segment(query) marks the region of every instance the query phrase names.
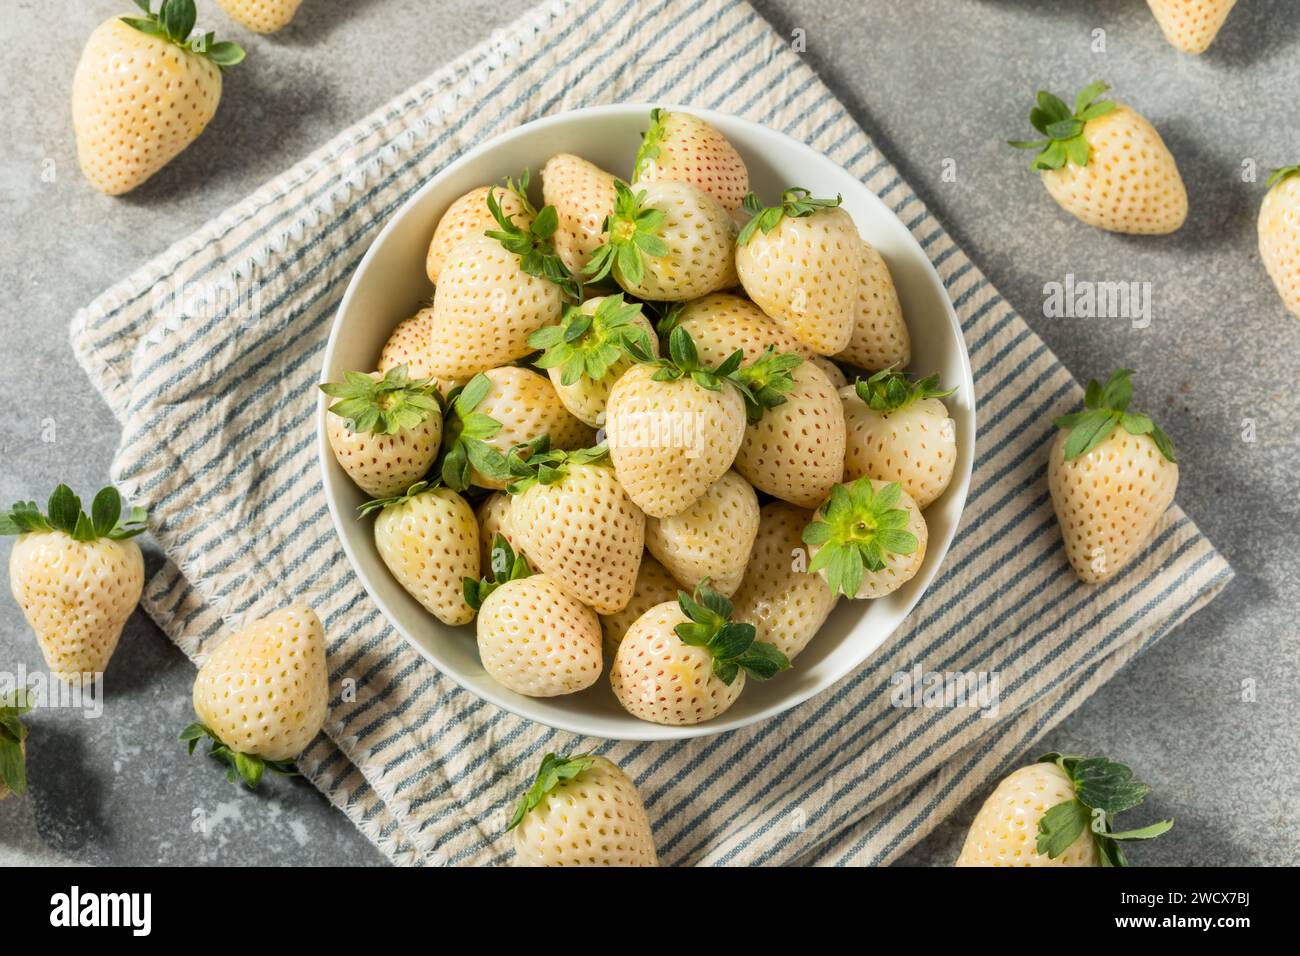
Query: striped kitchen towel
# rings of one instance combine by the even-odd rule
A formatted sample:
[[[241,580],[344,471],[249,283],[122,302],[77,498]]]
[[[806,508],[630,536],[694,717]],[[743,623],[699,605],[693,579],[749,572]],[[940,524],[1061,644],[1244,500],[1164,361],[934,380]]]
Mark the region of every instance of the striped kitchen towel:
[[[372,114],[188,239],[174,246],[77,314],[71,335],[79,359],[120,420],[123,434],[113,476],[130,498],[150,507],[153,534],[171,560],[146,586],[145,608],[187,653],[199,659],[228,626],[296,598],[312,602],[326,626],[333,699],[324,733],[300,760],[301,770],[396,862],[424,864],[496,863],[509,859],[504,813],[546,751],[589,747],[612,758],[637,781],[651,814],[662,859],[671,864],[882,863],[899,855],[969,794],[1000,773],[1121,666],[1212,598],[1232,572],[1187,517],[1173,507],[1138,561],[1105,587],[1085,587],[1067,568],[1046,488],[1044,463],[1053,417],[1077,406],[1082,394],[1073,378],[988,283],[801,58],[742,0],[565,0],[550,3]],[[583,740],[519,719],[463,691],[403,642],[374,607],[348,565],[327,514],[315,452],[316,384],[329,325],[354,267],[388,217],[434,173],[477,143],[545,114],[614,101],[680,102],[745,116],[803,140],[861,178],[906,222],[941,274],[961,319],[975,375],[980,428],[973,484],[963,522],[940,576],[904,626],[875,657],[828,692],[777,718],[741,731],[674,744]],[[903,708],[890,705],[890,675],[918,666],[930,671],[996,671],[1002,684],[996,719],[967,708]]]

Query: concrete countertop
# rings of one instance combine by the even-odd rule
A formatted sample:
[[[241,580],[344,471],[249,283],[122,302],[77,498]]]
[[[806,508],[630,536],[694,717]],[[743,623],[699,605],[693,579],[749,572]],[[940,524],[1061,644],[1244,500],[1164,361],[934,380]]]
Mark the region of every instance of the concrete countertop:
[[[1133,852],[1140,862],[1165,865],[1294,863],[1300,856],[1300,780],[1300,655],[1297,651],[1300,408],[1296,396],[1300,323],[1285,313],[1257,258],[1254,223],[1267,168],[1300,161],[1300,49],[1295,0],[1242,0],[1208,55],[1193,59],[1169,48],[1140,0],[1052,3],[1028,0],[762,0],[756,5],[782,35],[802,31],[810,62],[1005,296],[1081,380],[1124,366],[1137,368],[1135,403],[1156,413],[1179,447],[1182,471],[1178,500],[1234,566],[1238,577],[1219,599],[1126,669],[1043,741],[1043,749],[1104,753],[1127,762],[1156,789],[1142,817],[1176,817],[1172,833]],[[307,0],[296,21],[278,37],[258,38],[230,24],[211,1],[200,0],[201,21],[246,45],[250,58],[228,81],[218,116],[199,142],[134,195],[113,201],[91,190],[77,169],[67,101],[79,49],[97,22],[132,6],[123,0],[60,4],[16,0],[0,27],[4,149],[0,156],[0,334],[8,359],[0,380],[0,502],[45,497],[59,480],[88,496],[106,481],[118,426],[76,364],[66,338],[74,311],[153,254],[187,234],[346,126],[530,8],[529,0]],[[29,796],[0,802],[0,863],[380,865],[382,856],[307,783],[280,780],[259,797],[229,787],[206,759],[187,758],[175,735],[189,720],[193,666],[137,611],[113,660],[102,718],[90,720],[71,710],[43,710],[32,723]],[[1191,197],[1190,220],[1172,237],[1136,240],[1092,231],[1060,212],[1005,140],[1029,135],[1026,117],[1034,91],[1044,86],[1067,97],[1094,78],[1105,78],[1159,128],[1177,158]],[[1151,283],[1151,321],[1144,329],[1125,319],[1063,319],[1044,316],[1044,285],[1067,277]],[[8,593],[0,596],[0,670],[41,669],[41,654]],[[904,858],[910,864],[950,864],[977,804],[971,803]],[[1262,172],[1257,183],[1242,180],[1252,164]]]

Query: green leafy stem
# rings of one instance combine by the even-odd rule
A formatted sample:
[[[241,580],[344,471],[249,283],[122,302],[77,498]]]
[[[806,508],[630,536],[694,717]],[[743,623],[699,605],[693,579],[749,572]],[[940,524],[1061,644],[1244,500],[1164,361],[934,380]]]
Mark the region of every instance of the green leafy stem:
[[[1037,104],[1030,112],[1030,124],[1046,138],[1028,141],[1012,140],[1007,143],[1015,148],[1040,150],[1031,167],[1040,170],[1058,170],[1070,161],[1081,167],[1087,165],[1090,157],[1090,148],[1083,133],[1087,122],[1112,112],[1118,105],[1113,101],[1096,99],[1111,88],[1104,81],[1097,81],[1085,87],[1076,97],[1073,110],[1059,97],[1047,91],[1038,91]]]
[[[1064,459],[1070,460],[1088,453],[1099,445],[1119,426],[1131,435],[1137,436],[1149,434],[1162,455],[1171,462],[1177,461],[1172,441],[1147,415],[1127,411],[1132,395],[1131,377],[1134,370],[1120,369],[1113,373],[1104,386],[1094,379],[1089,382],[1085,392],[1085,410],[1056,418],[1055,425],[1070,430],[1064,446]]]
[[[135,0],[136,5],[143,11],[145,17],[121,17],[122,22],[144,34],[166,40],[185,50],[205,57],[222,70],[238,64],[245,59],[246,53],[239,44],[228,41],[215,42],[215,34],[210,32],[191,35],[197,19],[197,12],[194,0],[164,0],[156,13],[151,11],[151,0]]]
[[[581,302],[583,295],[582,284],[570,271],[556,252],[551,240],[559,225],[558,213],[554,205],[547,205],[537,212],[527,228],[521,227],[502,211],[494,190],[489,190],[486,201],[490,212],[500,228],[484,233],[502,244],[504,248],[518,257],[521,270],[527,274],[546,279],[560,287],[563,293],[575,302]],[[527,174],[526,170],[519,186],[509,181],[509,187],[518,194],[527,187]],[[531,208],[526,192],[522,192],[526,208]]]
[[[274,761],[234,750],[225,743],[209,728],[199,722],[194,722],[181,732],[179,739],[188,744],[188,752],[192,755],[201,740],[210,737],[211,743],[208,753],[209,757],[227,765],[226,779],[233,784],[242,781],[251,790],[257,789],[267,769],[281,775],[297,775],[298,771],[292,760]]]
[[[592,313],[577,305],[567,305],[559,324],[545,327],[534,332],[528,338],[528,345],[544,351],[534,364],[543,369],[560,368],[561,384],[571,387],[584,377],[593,382],[604,379],[610,368],[626,356],[632,357],[632,346],[639,347],[639,353],[649,354],[651,350],[649,335],[636,320],[641,314],[641,305],[625,302],[622,292],[602,298]]]
[[[575,779],[595,763],[595,758],[587,753],[559,756],[553,753],[547,753],[543,759],[533,782],[517,804],[506,829],[508,833],[520,824],[527,813],[538,805],[546,795],[553,790],[562,782]]]
[[[907,529],[910,518],[909,511],[899,506],[902,499],[901,483],[888,483],[876,491],[870,478],[863,476],[850,484],[833,486],[829,499],[817,512],[802,533],[803,543],[820,548],[807,567],[808,574],[825,570],[832,594],[842,593],[850,598],[856,598],[866,571],[884,571],[889,554],[910,555],[920,546],[917,537]]]
[[[421,424],[441,408],[438,390],[431,379],[410,380],[408,366],[404,364],[389,369],[379,380],[363,372],[349,371],[344,373],[345,382],[339,383],[326,383],[319,386],[323,393],[338,400],[327,408],[328,412],[345,419],[352,432],[382,435],[393,435]]]
[[[758,231],[769,234],[786,218],[802,218],[810,216],[821,210],[839,207],[843,198],[837,195],[835,199],[814,198],[806,188],[792,187],[782,192],[780,203],[766,208],[754,193],[748,193],[741,204],[751,217],[737,236],[737,246],[745,246]]]
[[[516,552],[504,536],[498,533],[494,538],[490,554],[490,565],[488,574],[479,579],[468,577],[463,578],[463,592],[466,603],[476,612],[480,609],[487,597],[503,584],[530,576],[532,572],[527,559],[521,554]]]
[[[615,206],[603,224],[605,241],[592,255],[584,270],[590,282],[599,282],[614,272],[616,278],[628,285],[637,286],[643,281],[645,272],[643,256],[662,258],[668,254],[669,248],[659,234],[665,215],[663,210],[646,205],[647,193],[643,190],[634,193],[625,182],[615,179]]]
[[[26,793],[27,783],[25,760],[23,745],[28,732],[20,718],[31,710],[34,704],[34,695],[27,688],[19,688],[0,698],[0,781],[13,793],[20,796]]]
[[[465,386],[452,391],[448,396],[441,452],[435,468],[443,483],[454,490],[463,491],[470,487],[473,470],[496,480],[506,480],[508,473],[505,455],[487,442],[504,427],[501,422],[477,410],[492,388],[492,381],[485,373],[478,373]]]
[[[855,381],[855,390],[859,398],[875,411],[883,413],[897,411],[923,400],[946,397],[953,394],[957,389],[941,389],[939,375],[935,374],[918,380],[908,373],[896,370],[891,366],[872,375],[865,380],[859,379]]]
[[[657,368],[652,377],[654,381],[669,382],[688,378],[703,389],[718,391],[726,384],[737,389],[744,400],[749,421],[756,422],[764,410],[778,406],[786,401],[784,394],[794,386],[790,373],[803,359],[792,353],[778,353],[770,346],[752,366],[743,369],[744,351],[736,350],[715,368],[701,364],[698,350],[688,330],[683,325],[675,325],[668,336],[668,356],[656,358],[637,343],[629,343],[627,349],[636,361]]]
[[[1102,757],[1068,756],[1053,752],[1040,757],[1038,762],[1055,763],[1069,778],[1076,797],[1049,808],[1039,821],[1036,851],[1053,859],[1061,855],[1086,830],[1091,832],[1104,866],[1120,867],[1129,865],[1120,843],[1159,837],[1173,826],[1173,820],[1165,820],[1136,830],[1114,831],[1114,815],[1139,805],[1150,791],[1151,787],[1135,780],[1130,768]]]
[[[1268,179],[1266,185],[1270,188],[1292,176],[1300,175],[1300,164],[1281,167],[1274,170]]]
[[[689,620],[676,626],[674,631],[685,644],[704,648],[712,656],[712,673],[727,685],[732,684],[742,669],[752,679],[763,681],[792,666],[787,657],[773,644],[756,641],[756,629],[752,623],[732,621],[733,605],[729,599],[709,586],[707,579],[697,586],[693,596],[683,591],[678,592],[679,607]]]
[[[650,126],[642,133],[642,140],[634,161],[633,178],[634,182],[641,177],[648,163],[659,158],[661,151],[661,146],[666,132],[664,122],[668,115],[667,111],[660,108],[653,108],[650,113]]]
[[[67,485],[59,484],[50,497],[44,515],[34,501],[16,502],[8,512],[0,513],[0,536],[39,532],[61,531],[78,541],[88,542],[103,538],[114,540],[126,540],[146,531],[147,512],[142,507],[134,507],[123,516],[121,497],[114,486],[107,486],[99,491],[93,500],[89,516],[83,511],[81,501]]]

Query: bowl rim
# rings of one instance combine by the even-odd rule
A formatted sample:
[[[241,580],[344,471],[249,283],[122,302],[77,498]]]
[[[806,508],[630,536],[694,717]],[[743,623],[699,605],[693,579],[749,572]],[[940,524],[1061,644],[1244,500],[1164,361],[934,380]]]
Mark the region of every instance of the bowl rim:
[[[635,741],[674,741],[726,733],[772,719],[835,687],[877,653],[909,618],[942,569],[964,514],[973,470],[978,410],[968,349],[952,300],[933,262],[912,233],[891,208],[859,178],[811,146],[783,132],[745,118],[689,104],[631,102],[598,105],[556,113],[534,119],[476,145],[440,169],[392,213],[356,267],[333,318],[321,365],[320,384],[327,383],[344,322],[362,276],[403,217],[452,175],[488,153],[537,130],[564,124],[576,117],[623,116],[632,112],[647,117],[651,108],[688,112],[716,126],[739,125],[760,136],[778,137],[806,157],[813,166],[829,166],[861,187],[864,198],[897,223],[939,294],[956,348],[961,380],[957,385],[969,394],[970,426],[958,442],[959,462],[944,497],[953,496],[954,517],[942,539],[930,537],[927,550],[937,554],[927,579],[903,609],[898,623],[862,655],[831,675],[753,712],[728,719],[727,713],[698,725],[666,725],[637,721],[637,731],[611,738],[592,730],[580,714],[558,716],[528,712],[529,698],[511,694],[504,688],[474,686],[455,664],[439,658],[402,626],[397,615],[373,588],[342,528],[347,518],[333,492],[333,454],[328,441],[325,417],[329,399],[320,393],[316,421],[318,459],[321,471],[322,487],[335,533],[361,585],[395,631],[418,653],[467,692],[524,719],[565,732],[603,739]]]

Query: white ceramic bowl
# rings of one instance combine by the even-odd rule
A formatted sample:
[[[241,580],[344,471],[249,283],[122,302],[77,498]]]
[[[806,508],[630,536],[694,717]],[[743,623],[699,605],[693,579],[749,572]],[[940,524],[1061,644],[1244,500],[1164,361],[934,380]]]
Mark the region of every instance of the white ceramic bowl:
[[[357,519],[355,508],[365,499],[336,462],[324,437],[325,399],[321,399],[318,417],[324,489],[343,546],[365,588],[394,627],[433,664],[471,692],[514,713],[556,728],[603,738],[631,740],[665,740],[724,732],[772,717],[831,687],[875,652],[901,624],[940,569],[954,535],[969,487],[975,435],[974,393],[968,357],[956,317],[939,278],[922,249],[886,205],[853,176],[807,146],[771,129],[731,116],[685,106],[714,125],[732,142],[747,162],[753,190],[770,202],[787,186],[804,186],[820,197],[841,194],[862,235],[882,253],[893,275],[912,336],[914,372],[937,373],[958,392],[946,401],[956,425],[959,457],[951,487],[925,512],[930,542],[922,571],[900,590],[875,602],[842,602],[791,669],[764,683],[749,681],[737,703],[718,719],[692,727],[661,726],[637,720],[620,708],[605,677],[580,694],[547,699],[529,698],[507,690],[487,675],[478,658],[473,627],[449,628],[432,617],[390,576],[374,545],[372,519]],[[413,314],[432,291],[424,270],[428,241],[442,213],[460,194],[528,168],[536,172],[556,152],[573,152],[616,174],[628,176],[641,132],[647,125],[650,105],[633,104],[590,108],[539,119],[477,147],[433,177],[393,217],[373,243],[351,281],[332,327],[321,381],[339,381],[346,370],[373,370],[385,340],[397,323]]]

